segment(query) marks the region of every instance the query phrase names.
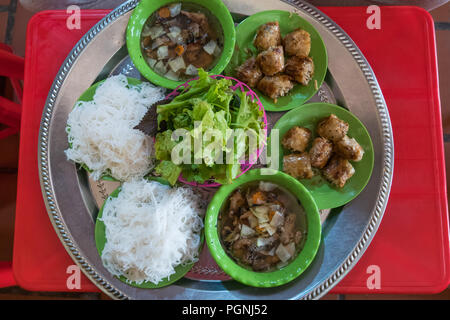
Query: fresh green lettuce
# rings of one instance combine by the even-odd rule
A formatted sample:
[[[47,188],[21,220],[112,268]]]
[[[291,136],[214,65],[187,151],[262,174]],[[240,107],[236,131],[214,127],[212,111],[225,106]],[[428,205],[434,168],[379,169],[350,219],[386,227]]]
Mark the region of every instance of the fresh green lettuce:
[[[247,153],[253,153],[257,150],[250,150],[247,136],[238,134],[230,141],[234,129],[242,129],[241,132],[250,131],[259,145],[262,141],[261,130],[263,128],[262,113],[257,103],[240,90],[234,91],[230,89],[232,81],[224,78],[212,79],[205,70],[199,69],[199,80],[190,81],[190,87],[185,89],[169,103],[157,106],[158,129],[165,128],[165,131],[158,133],[156,137],[155,148],[156,159],[162,161],[155,170],[172,184],[176,181],[175,175],[182,173],[184,178],[188,181],[202,183],[211,180],[224,184],[230,183],[240,172],[240,165],[238,161]],[[207,131],[211,139],[202,139],[201,150],[192,149],[191,164],[183,164],[177,165],[171,161],[171,153],[173,149],[180,141],[172,141],[172,133],[178,129],[185,129],[195,146],[195,140],[204,136]],[[218,143],[219,150],[212,148],[211,156],[203,156],[210,143]],[[226,153],[230,154],[230,150],[233,163],[225,164]],[[217,163],[216,159],[221,157],[224,163]],[[194,163],[195,158],[201,160]]]
[[[176,165],[172,162],[167,160],[163,160],[156,166],[155,171],[157,174],[161,176],[168,181],[171,185],[175,184],[182,170],[182,168],[181,167]]]

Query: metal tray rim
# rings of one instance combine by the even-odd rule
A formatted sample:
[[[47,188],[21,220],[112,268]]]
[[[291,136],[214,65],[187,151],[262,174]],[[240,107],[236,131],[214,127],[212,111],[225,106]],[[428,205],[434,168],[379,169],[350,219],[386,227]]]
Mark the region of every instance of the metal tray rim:
[[[368,247],[377,231],[380,224],[386,208],[392,183],[394,164],[393,158],[394,152],[394,144],[393,140],[392,127],[386,103],[375,75],[370,65],[360,50],[351,38],[338,25],[322,12],[313,6],[300,0],[282,0],[283,2],[292,3],[313,17],[331,31],[348,50],[356,61],[367,80],[371,90],[375,98],[375,102],[379,113],[383,130],[384,166],[382,181],[382,186],[378,196],[377,204],[369,223],[362,237],[346,260],[339,266],[335,272],[331,275],[322,283],[305,295],[302,299],[307,300],[320,298],[333,288],[356,264]]]
[[[394,164],[393,159],[394,149],[391,124],[386,104],[375,76],[370,66],[357,46],[343,30],[323,13],[311,5],[300,0],[281,0],[295,6],[319,22],[335,36],[347,49],[357,63],[368,83],[375,99],[375,103],[380,117],[383,136],[383,148],[384,156],[382,165],[383,169],[382,184],[377,197],[377,205],[372,213],[371,218],[360,240],[343,263],[337,269],[333,274],[302,297],[302,299],[318,299],[330,290],[350,271],[366,250],[379,226],[386,208],[392,181]],[[44,202],[52,224],[57,234],[68,253],[86,275],[90,279],[106,294],[117,299],[129,299],[130,297],[117,289],[96,272],[94,267],[90,265],[79,251],[63,220],[55,199],[50,175],[48,146],[50,123],[54,105],[60,89],[65,79],[77,57],[96,35],[116,19],[131,10],[138,4],[139,0],[129,0],[115,9],[102,19],[83,36],[68,55],[61,67],[51,87],[42,115],[38,144],[38,164],[41,188],[43,194]]]

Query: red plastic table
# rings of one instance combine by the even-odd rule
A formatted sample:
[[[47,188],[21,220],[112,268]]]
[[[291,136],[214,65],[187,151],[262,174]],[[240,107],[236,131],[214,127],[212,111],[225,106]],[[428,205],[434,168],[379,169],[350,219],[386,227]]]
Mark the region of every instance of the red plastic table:
[[[449,234],[443,141],[437,73],[434,27],[432,18],[426,11],[413,7],[381,7],[381,30],[369,30],[366,26],[367,15],[365,7],[344,8],[329,7],[321,9],[342,27],[358,45],[373,68],[379,82],[388,106],[394,131],[395,159],[394,179],[388,206],[378,232],[363,257],[344,279],[333,289],[332,293],[437,293],[446,288],[450,283]],[[81,30],[67,30],[66,25],[67,14],[63,11],[48,11],[37,14],[28,23],[25,81],[21,135],[13,267],[17,283],[25,289],[40,291],[70,291],[66,284],[74,271],[68,267],[74,264],[60,242],[50,222],[43,201],[38,177],[37,152],[38,134],[42,110],[53,80],[67,54],[84,33],[109,11],[100,10],[82,11]],[[72,291],[99,291],[83,274],[80,287]],[[374,282],[375,275],[380,282]]]

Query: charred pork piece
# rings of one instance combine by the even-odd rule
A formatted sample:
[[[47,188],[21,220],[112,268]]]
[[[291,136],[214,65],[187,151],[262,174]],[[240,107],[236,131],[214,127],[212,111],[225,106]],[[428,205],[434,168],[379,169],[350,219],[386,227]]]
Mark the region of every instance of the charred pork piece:
[[[270,76],[266,76],[260,80],[257,86],[257,89],[272,99],[276,102],[277,98],[285,95],[292,89],[294,85],[290,77],[286,75],[280,74],[281,75]]]
[[[272,76],[284,70],[284,51],[282,46],[275,46],[277,47],[272,47],[262,52],[257,56],[256,60],[263,73],[268,76]]]
[[[325,168],[324,167],[323,173],[326,179],[340,188],[344,187],[348,179],[352,177],[355,172],[354,168],[349,161],[335,154],[331,159]]]
[[[225,237],[232,233],[232,229],[228,226],[224,226],[221,232],[223,237]]]
[[[314,139],[314,140],[311,148],[309,152],[311,160],[311,164],[313,167],[321,169],[326,165],[332,154],[333,150],[333,144],[327,139],[322,137],[318,137]]]
[[[340,119],[336,115],[332,114],[320,122],[317,127],[317,132],[320,136],[328,139],[332,141],[332,142],[336,142],[340,140],[347,134],[349,127],[348,123]]]
[[[295,126],[288,130],[288,131],[283,137],[281,142],[284,148],[293,151],[301,152],[305,151],[309,143],[311,136],[311,131],[306,128]]]
[[[235,226],[232,230],[230,226],[225,226],[223,230],[222,231],[222,236],[225,243],[227,245],[234,243],[234,241],[238,240],[240,237],[240,230],[238,226]]]
[[[335,143],[336,151],[339,155],[346,159],[351,160],[356,162],[361,160],[364,154],[364,150],[354,138],[350,138],[346,135],[340,140]]]
[[[288,174],[295,178],[300,179],[308,179],[312,178],[314,174],[311,167],[310,156],[306,151],[302,153],[294,153],[287,155],[283,157],[283,171]]]
[[[194,22],[200,26],[203,32],[208,34],[212,33],[212,30],[209,25],[207,17],[203,13],[197,12],[192,12],[181,10],[181,14],[185,16],[190,20]],[[190,23],[187,27],[188,29],[192,29],[194,24]]]
[[[306,31],[302,29],[296,29],[285,36],[283,40],[285,50],[287,54],[291,56],[306,57],[309,55],[311,47],[311,39],[310,34]]]
[[[157,52],[156,50],[152,50],[149,48],[145,48],[144,51],[146,56],[152,59],[157,59]]]
[[[251,249],[250,247],[254,246],[254,242],[252,239],[242,238],[238,240],[237,240],[233,243],[232,248],[233,255],[237,258],[244,260],[247,257],[245,257],[250,250]]]
[[[244,212],[244,213],[240,215],[239,219],[241,222],[244,221],[253,215],[251,211],[248,211]]]
[[[294,241],[296,245],[298,245],[302,239],[303,237],[303,235],[301,231],[297,231],[294,236]]]
[[[253,57],[244,62],[243,64],[236,68],[236,78],[240,80],[248,85],[253,88],[256,87],[256,86],[263,76],[263,75],[259,66],[256,62],[256,59]]]
[[[295,231],[296,214],[291,213],[287,215],[284,224],[282,228],[282,232],[280,237],[280,241],[285,245],[294,240],[296,229]]]
[[[238,211],[245,203],[245,199],[244,198],[239,190],[238,190],[230,197],[230,201],[229,210],[234,213]]]
[[[252,267],[254,271],[264,271],[268,270],[274,265],[280,261],[280,259],[275,255],[272,256],[268,255],[258,254],[255,258],[252,263]]]
[[[196,43],[192,43],[192,44],[187,45],[187,48],[184,54],[184,60],[186,64],[187,65],[191,64],[198,68],[206,68],[212,63],[214,59],[213,55],[208,54],[203,48],[201,44]]]
[[[151,37],[149,36],[145,37],[142,40],[142,47],[146,48],[147,47],[151,44]]]
[[[308,57],[302,58],[294,56],[287,59],[285,67],[285,73],[290,76],[296,81],[301,84],[305,86],[310,82],[314,74],[314,64],[312,59]]]
[[[259,50],[266,50],[272,47],[277,46],[281,44],[281,36],[280,29],[278,21],[273,22],[269,22],[265,24],[260,26],[256,35],[254,42],[255,47]]]

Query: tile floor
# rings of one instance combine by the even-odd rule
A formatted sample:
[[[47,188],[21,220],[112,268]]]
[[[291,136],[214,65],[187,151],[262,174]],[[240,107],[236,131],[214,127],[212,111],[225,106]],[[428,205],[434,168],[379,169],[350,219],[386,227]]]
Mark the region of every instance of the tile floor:
[[[1,152],[0,160],[0,261],[11,260],[13,239],[18,153],[19,135],[14,135],[0,141],[0,148]],[[442,117],[444,132],[446,162],[450,164],[450,91],[447,90],[450,77],[450,1],[442,6],[430,11],[435,21],[441,95]],[[23,56],[25,51],[25,38],[27,22],[33,14],[20,5],[17,0],[0,0],[0,42],[6,42],[12,46],[16,54]],[[32,292],[26,291],[18,287],[0,289],[0,299],[109,299],[105,295],[92,293],[66,293]],[[328,295],[323,299],[344,299],[348,300],[357,299],[371,300],[376,299],[429,299],[450,300],[450,288],[437,295]],[[10,95],[10,89],[0,81],[0,95]],[[447,181],[450,182],[450,170],[447,174]]]

